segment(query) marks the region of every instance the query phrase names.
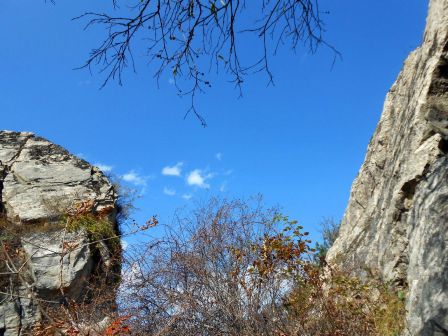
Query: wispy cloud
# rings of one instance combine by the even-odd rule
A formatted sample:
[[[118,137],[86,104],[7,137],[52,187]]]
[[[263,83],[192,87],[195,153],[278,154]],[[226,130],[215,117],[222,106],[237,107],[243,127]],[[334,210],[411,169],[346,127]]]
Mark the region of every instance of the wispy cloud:
[[[133,170],[132,170],[127,173],[123,175],[122,174],[122,179],[127,182],[133,184],[137,186],[146,186],[147,184],[148,177],[144,176],[141,175]]]
[[[184,194],[183,193],[182,198],[186,200],[190,200],[193,196],[190,194]]]
[[[230,169],[226,171],[222,174],[225,176],[229,176],[229,175],[233,174],[234,170],[232,169]]]
[[[213,175],[212,173],[205,175],[203,173],[200,169],[195,169],[188,174],[187,179],[187,184],[191,186],[196,186],[200,188],[206,189],[210,188],[210,186],[206,181],[214,176]]]
[[[221,161],[223,157],[223,153],[219,152],[215,154],[216,159],[220,161]]]
[[[223,181],[225,182],[221,183],[220,188],[219,187],[220,192],[225,192],[227,188],[227,181]]]
[[[167,188],[169,187],[164,187],[163,191],[164,193],[165,194],[169,196],[173,196],[176,195],[176,191],[173,189]]]
[[[112,171],[113,167],[113,166],[100,163],[95,163],[94,166],[98,167],[101,171],[105,173],[110,172]]]
[[[162,174],[168,176],[175,176],[180,177],[181,175],[182,167],[184,163],[182,162],[178,162],[176,165],[172,166],[167,166],[162,169]]]

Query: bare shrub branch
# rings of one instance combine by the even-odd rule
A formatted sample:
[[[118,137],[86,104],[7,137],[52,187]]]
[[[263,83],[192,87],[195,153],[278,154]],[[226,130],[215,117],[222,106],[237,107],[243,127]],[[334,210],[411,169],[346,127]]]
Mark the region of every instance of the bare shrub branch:
[[[279,214],[277,210],[264,208],[260,199],[250,201],[213,199],[190,214],[177,214],[175,223],[166,227],[166,233],[158,240],[129,251],[127,273],[122,284],[120,308],[122,314],[132,317],[128,321],[132,335],[179,336],[199,335],[208,336],[258,336],[375,335],[398,334],[403,327],[404,302],[385,285],[374,281],[364,282],[334,270],[328,269],[332,277],[325,277],[323,268],[314,260],[308,235],[297,222]]]

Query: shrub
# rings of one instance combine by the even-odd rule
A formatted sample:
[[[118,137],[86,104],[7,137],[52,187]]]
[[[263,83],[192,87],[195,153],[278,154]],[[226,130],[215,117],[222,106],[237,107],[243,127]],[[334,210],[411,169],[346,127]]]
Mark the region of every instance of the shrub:
[[[289,320],[287,324],[289,327],[287,335],[365,335],[388,336],[399,335],[404,327],[405,306],[402,298],[391,288],[376,280],[364,282],[358,279],[342,273],[335,273],[330,277],[324,277],[321,272],[317,272],[315,277],[303,282],[299,286],[294,288],[285,299],[285,307],[288,312]]]
[[[307,335],[395,335],[403,329],[404,304],[394,291],[384,284],[373,280],[365,282],[353,277],[323,267],[314,261],[317,251],[310,247],[308,235],[297,222],[279,214],[275,209],[264,209],[260,199],[250,201],[213,199],[188,216],[176,215],[177,223],[166,228],[166,233],[162,239],[148,243],[130,256],[129,265],[130,274],[125,278],[121,309],[123,313],[133,316],[129,321],[131,329],[137,335],[181,336],[194,335],[234,336],[276,335],[280,336]]]

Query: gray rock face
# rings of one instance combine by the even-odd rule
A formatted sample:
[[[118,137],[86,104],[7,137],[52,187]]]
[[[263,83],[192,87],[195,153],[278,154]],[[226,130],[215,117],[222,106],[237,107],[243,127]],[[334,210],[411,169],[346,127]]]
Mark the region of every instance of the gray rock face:
[[[63,232],[59,231],[53,232],[26,234],[21,240],[21,244],[28,259],[28,266],[33,284],[42,296],[58,292],[61,287],[65,289],[65,291],[70,290],[69,296],[74,297],[80,294],[83,280],[87,278],[92,268],[92,262],[90,255],[89,241],[85,232],[67,232],[63,238]],[[62,248],[62,241],[74,247],[61,257]]]
[[[448,335],[448,114],[448,0],[431,0],[423,44],[408,57],[400,74],[387,95],[381,119],[368,147],[366,158],[352,187],[349,203],[342,222],[339,236],[327,257],[330,264],[342,266],[362,276],[370,273],[408,289],[407,320],[408,333],[412,335]]]
[[[81,229],[76,232],[70,232],[61,227],[61,216],[78,204],[88,202],[91,206],[93,213],[106,212],[114,224],[116,209],[116,194],[112,185],[99,169],[72,155],[62,148],[30,133],[0,131],[0,206],[4,230],[0,224],[0,243],[8,245],[15,232],[20,232],[16,245],[12,249],[18,251],[12,260],[0,261],[2,267],[0,277],[0,336],[29,335],[31,326],[42,318],[41,303],[57,304],[66,300],[77,300],[81,297],[84,287],[95,268],[102,267],[107,268],[109,261],[95,255],[86,230]],[[105,244],[101,244],[100,254],[107,256],[108,252]]]

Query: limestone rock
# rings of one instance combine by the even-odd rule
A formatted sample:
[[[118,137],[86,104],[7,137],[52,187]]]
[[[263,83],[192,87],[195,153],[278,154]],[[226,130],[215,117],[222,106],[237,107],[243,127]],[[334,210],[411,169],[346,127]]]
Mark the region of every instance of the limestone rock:
[[[94,251],[86,231],[81,229],[75,232],[66,231],[61,225],[61,216],[76,205],[85,202],[91,204],[93,214],[106,211],[115,226],[116,204],[117,196],[112,185],[99,169],[90,165],[85,161],[70,154],[65,149],[31,133],[4,131],[0,131],[0,209],[2,217],[0,227],[0,241],[11,242],[11,233],[20,232],[17,242],[11,249],[18,251],[16,266],[20,271],[20,276],[16,277],[0,275],[0,334],[5,336],[28,335],[33,324],[41,320],[40,302],[59,304],[69,300],[77,300],[82,296],[85,286],[95,269],[109,268],[111,261],[103,256],[109,256],[106,244],[100,244],[101,251]],[[0,260],[0,266],[7,267],[5,263]]]
[[[101,172],[84,161],[71,155],[61,147],[51,143],[44,139],[27,133],[1,132],[0,145],[5,145],[5,151],[0,147],[0,160],[7,171],[3,181],[2,199],[10,220],[21,222],[27,222],[50,218],[64,207],[68,207],[77,201],[89,199],[94,199],[96,210],[114,205],[114,193],[113,188]]]
[[[412,335],[448,335],[448,110],[448,0],[431,0],[423,45],[409,55],[398,78],[388,93],[380,121],[368,147],[366,158],[352,187],[349,202],[342,223],[339,236],[327,257],[330,264],[341,266],[362,276],[375,275],[408,289],[407,308],[408,312],[407,321],[408,332]]]
[[[40,233],[34,233],[26,235],[21,239],[21,244],[28,260],[29,258],[28,266],[33,284],[39,292],[40,296],[55,296],[62,287],[69,297],[75,297],[79,295],[85,282],[91,271],[92,267],[91,251],[88,244],[89,240],[85,232],[66,232],[59,231]],[[62,245],[68,245],[73,247],[66,252],[61,259]]]

